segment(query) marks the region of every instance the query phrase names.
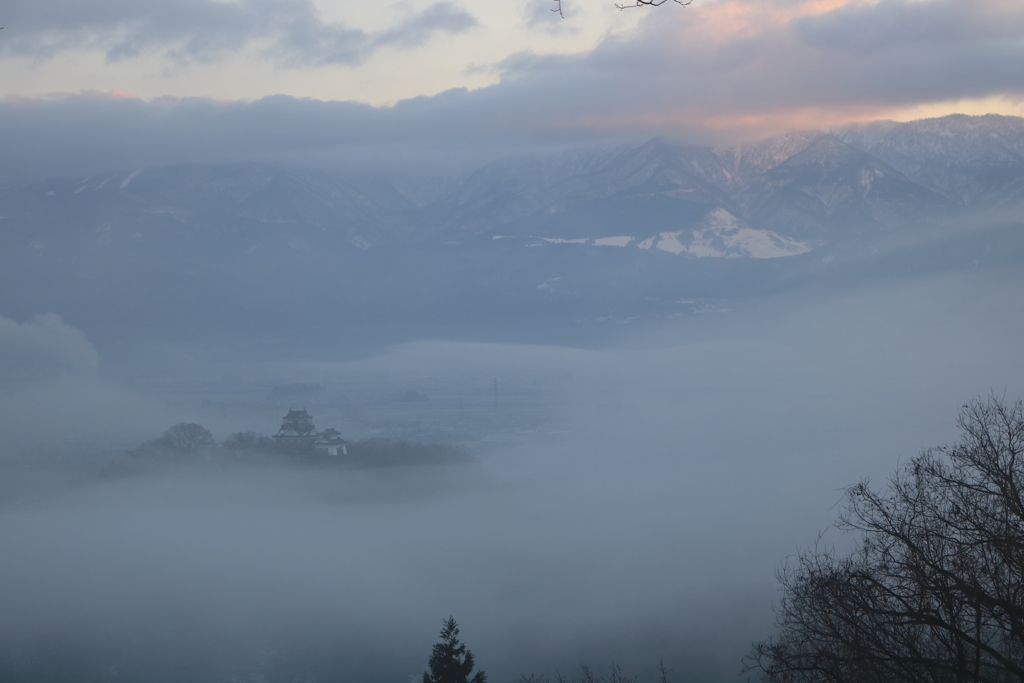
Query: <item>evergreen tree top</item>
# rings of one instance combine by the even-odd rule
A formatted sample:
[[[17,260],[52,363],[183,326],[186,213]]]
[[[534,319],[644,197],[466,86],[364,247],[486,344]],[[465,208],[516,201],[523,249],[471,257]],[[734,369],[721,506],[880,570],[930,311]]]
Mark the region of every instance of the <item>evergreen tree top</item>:
[[[440,642],[434,645],[428,664],[428,670],[423,675],[423,683],[486,683],[486,676],[483,671],[479,671],[470,678],[475,662],[474,655],[458,640],[459,629],[455,619],[450,616],[443,624],[440,634]]]

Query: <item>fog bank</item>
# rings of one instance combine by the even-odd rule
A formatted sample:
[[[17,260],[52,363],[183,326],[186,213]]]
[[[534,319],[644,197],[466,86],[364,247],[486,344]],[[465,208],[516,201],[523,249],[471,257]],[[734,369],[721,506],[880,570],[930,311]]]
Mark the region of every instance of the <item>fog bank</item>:
[[[9,649],[43,642],[118,669],[119,675],[158,670],[175,680],[284,680],[286,674],[364,680],[412,679],[424,664],[443,617],[454,615],[479,663],[497,683],[530,671],[571,673],[580,661],[602,668],[612,660],[649,679],[660,657],[675,670],[674,680],[734,680],[750,641],[769,634],[776,568],[832,521],[843,488],[868,475],[880,482],[902,457],[953,440],[958,405],[990,390],[1013,399],[1024,392],[1019,278],[971,274],[765,301],[745,312],[693,318],[636,343],[605,351],[431,341],[401,346],[378,356],[347,363],[279,363],[289,376],[337,381],[369,373],[430,377],[465,372],[498,377],[501,382],[559,376],[549,427],[509,432],[481,450],[474,464],[338,472],[290,467],[191,468],[154,474],[98,479],[63,495],[0,505],[0,634]]]

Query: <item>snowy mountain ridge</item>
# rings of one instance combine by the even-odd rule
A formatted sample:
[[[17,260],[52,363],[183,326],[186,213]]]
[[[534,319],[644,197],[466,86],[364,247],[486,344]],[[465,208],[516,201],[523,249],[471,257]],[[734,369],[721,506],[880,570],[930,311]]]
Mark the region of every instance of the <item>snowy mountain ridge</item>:
[[[192,231],[200,241],[220,237],[245,250],[278,240],[364,249],[403,243],[463,243],[492,235],[543,236],[561,239],[596,239],[629,234],[641,241],[662,233],[689,234],[723,210],[748,228],[799,242],[840,239],[848,230],[892,225],[979,206],[1003,206],[1024,200],[1024,120],[1016,117],[951,117],[907,123],[878,122],[834,130],[795,132],[748,145],[714,148],[677,145],[659,138],[634,146],[606,146],[541,158],[500,161],[463,174],[429,174],[422,176],[345,176],[312,169],[290,169],[251,164],[222,166],[194,165],[129,170],[82,179],[52,179],[0,189],[0,211],[10,238],[31,224],[35,242],[44,243],[76,225],[85,234],[104,235],[104,239],[152,240]]]
[[[192,329],[252,330],[253,338],[369,342],[383,335],[448,336],[457,325],[485,337],[500,329],[525,340],[546,324],[573,336],[579,321],[661,320],[726,307],[722,301],[818,282],[837,283],[991,263],[1012,268],[1024,261],[1024,234],[1019,217],[1024,198],[1024,120],[1005,117],[949,117],[905,124],[880,123],[829,131],[799,132],[732,148],[693,147],[656,139],[639,144],[593,148],[546,158],[506,160],[459,174],[355,175],[254,164],[192,164],[104,173],[87,178],[54,178],[0,188],[0,312],[19,318],[51,310],[90,330],[145,329],[160,339]]]

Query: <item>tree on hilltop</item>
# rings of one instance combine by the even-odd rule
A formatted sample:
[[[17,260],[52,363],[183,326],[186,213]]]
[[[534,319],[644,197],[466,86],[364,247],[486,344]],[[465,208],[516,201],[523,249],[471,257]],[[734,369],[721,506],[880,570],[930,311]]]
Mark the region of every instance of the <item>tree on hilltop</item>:
[[[166,430],[163,439],[169,447],[175,450],[186,452],[194,451],[201,448],[214,445],[215,441],[210,431],[199,424],[182,422],[174,425]]]

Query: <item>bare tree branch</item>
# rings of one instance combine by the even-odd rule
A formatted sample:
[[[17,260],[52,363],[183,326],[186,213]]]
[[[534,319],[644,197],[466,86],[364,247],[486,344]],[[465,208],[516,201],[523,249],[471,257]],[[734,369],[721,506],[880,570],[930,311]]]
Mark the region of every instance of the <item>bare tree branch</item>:
[[[778,575],[785,594],[776,611],[778,633],[774,638],[755,645],[747,664],[769,683],[857,683],[881,681],[908,681],[916,683],[999,683],[1024,681],[1024,469],[1024,403],[1009,404],[992,397],[967,404],[960,411],[961,440],[953,446],[923,452],[894,474],[886,491],[876,492],[865,481],[849,489],[838,527],[861,535],[856,551],[844,557],[818,546],[801,554]]]
[[[621,10],[632,8],[647,6],[651,6],[655,7],[660,6],[670,1],[670,0],[634,0],[633,2],[622,4],[615,3],[615,7]],[[550,11],[557,12],[564,19],[562,4],[562,0],[553,0],[557,6]],[[673,2],[681,6],[689,6],[694,0],[671,0]]]
[[[664,4],[670,0],[635,0],[634,2],[626,4],[616,4],[615,7],[621,10],[632,8],[647,6],[659,6]],[[671,0],[681,6],[688,6],[692,4],[693,0]]]

